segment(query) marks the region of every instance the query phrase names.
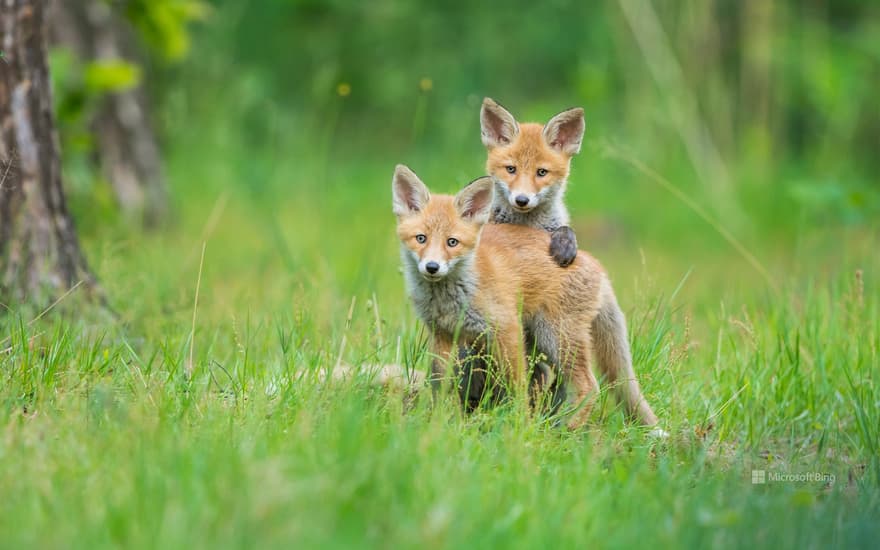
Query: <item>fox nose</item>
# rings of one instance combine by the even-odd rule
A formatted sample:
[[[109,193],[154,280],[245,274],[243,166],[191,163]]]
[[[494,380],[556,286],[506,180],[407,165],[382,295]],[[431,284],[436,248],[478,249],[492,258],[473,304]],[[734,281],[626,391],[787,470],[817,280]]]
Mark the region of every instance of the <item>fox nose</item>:
[[[438,263],[433,261],[429,262],[425,265],[425,267],[426,271],[430,274],[434,274],[438,272],[440,267]]]
[[[524,207],[528,205],[530,199],[526,196],[521,194],[515,197],[515,201],[516,205],[520,207]]]

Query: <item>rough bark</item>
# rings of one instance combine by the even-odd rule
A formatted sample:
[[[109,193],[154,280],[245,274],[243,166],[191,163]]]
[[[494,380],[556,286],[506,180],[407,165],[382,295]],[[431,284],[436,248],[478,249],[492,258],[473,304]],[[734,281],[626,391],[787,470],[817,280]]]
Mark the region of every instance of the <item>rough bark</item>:
[[[167,201],[165,181],[161,166],[160,154],[151,123],[147,98],[141,85],[129,90],[105,95],[101,99],[91,123],[97,144],[96,159],[103,175],[112,186],[119,205],[130,216],[143,216],[146,226],[156,225],[166,213]],[[132,31],[125,20],[112,10],[110,3],[100,0],[51,0],[49,17],[51,42],[70,48],[83,62],[97,61],[124,60],[142,65],[137,47],[133,42]]]
[[[4,52],[0,64],[0,125],[2,132],[0,143],[0,179],[0,296],[4,301],[39,300],[48,293],[56,294],[81,282],[94,289],[95,283],[81,251],[73,221],[67,209],[61,178],[58,139],[55,124],[47,61],[44,5],[42,0],[0,0],[0,48]]]

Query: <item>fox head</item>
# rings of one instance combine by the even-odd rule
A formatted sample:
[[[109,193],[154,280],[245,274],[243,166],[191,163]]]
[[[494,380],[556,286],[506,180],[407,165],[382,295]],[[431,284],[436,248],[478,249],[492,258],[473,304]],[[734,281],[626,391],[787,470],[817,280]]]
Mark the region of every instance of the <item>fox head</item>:
[[[455,273],[457,267],[471,258],[477,245],[482,227],[488,220],[494,194],[493,183],[490,177],[479,178],[460,191],[455,197],[444,195],[431,195],[423,182],[407,166],[397,165],[392,182],[393,210],[398,219],[397,233],[402,245],[402,256],[408,270],[416,271],[425,279],[432,282],[439,281]]]
[[[530,123],[519,124],[507,110],[490,98],[484,98],[481,110],[481,130],[482,142],[488,148],[487,171],[498,184],[499,200],[507,201],[515,212],[530,212],[546,199],[564,188],[569,172],[571,157],[579,153],[585,128],[583,108],[575,108],[564,111],[556,115],[545,125]]]

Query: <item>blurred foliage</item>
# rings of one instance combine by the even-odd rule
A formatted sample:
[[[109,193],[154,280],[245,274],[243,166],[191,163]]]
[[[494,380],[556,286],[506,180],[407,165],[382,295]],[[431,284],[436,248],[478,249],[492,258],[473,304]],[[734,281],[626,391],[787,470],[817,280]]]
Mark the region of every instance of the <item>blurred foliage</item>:
[[[480,98],[492,95],[522,118],[543,120],[564,107],[583,104],[588,114],[588,142],[618,142],[653,169],[673,176],[676,184],[708,202],[714,199],[702,188],[670,114],[687,98],[655,81],[618,2],[585,3],[566,0],[489,2],[380,0],[370,3],[306,0],[263,0],[258,9],[241,0],[212,0],[207,23],[199,27],[194,54],[187,61],[164,72],[154,87],[163,99],[165,131],[178,136],[198,127],[198,139],[236,139],[239,147],[266,150],[289,138],[287,153],[319,161],[332,150],[369,157],[371,150],[403,161],[402,152],[424,154],[428,147],[441,147],[452,158],[481,155],[476,125]],[[652,2],[665,32],[664,39],[674,53],[707,138],[716,145],[752,220],[776,223],[781,204],[793,220],[816,219],[846,223],[870,220],[880,212],[880,157],[880,116],[875,97],[880,81],[880,4],[854,1],[779,2],[716,0],[701,2]],[[282,120],[299,127],[298,137],[279,127]],[[715,203],[714,212],[723,212],[728,205]],[[248,179],[265,190],[265,181]],[[479,163],[467,171],[476,175]]]
[[[128,0],[122,7],[126,16],[138,30],[145,43],[154,51],[158,53],[166,60],[175,61],[182,59],[190,50],[190,38],[189,25],[195,21],[203,20],[208,15],[208,5],[197,0]]]
[[[94,152],[95,143],[89,125],[103,98],[109,94],[125,92],[144,83],[144,72],[155,72],[165,65],[181,61],[190,49],[190,24],[207,16],[207,4],[192,0],[132,0],[124,2],[109,2],[137,32],[135,43],[138,51],[144,53],[134,58],[102,59],[81,59],[64,46],[55,46],[50,53],[50,63],[65,171],[72,191],[81,195],[88,194],[90,203],[102,205],[105,213],[111,216],[114,208],[112,195],[106,187],[93,185],[99,176],[89,158]],[[84,9],[89,3],[79,3]]]
[[[86,90],[90,93],[97,95],[125,91],[131,89],[139,84],[141,79],[141,68],[133,63],[119,60],[102,60],[90,62],[86,65],[84,73],[84,82]]]
[[[55,48],[50,51],[49,59],[56,109],[56,118],[59,130],[65,181],[69,191],[80,194],[90,189],[89,184],[93,177],[92,170],[87,159],[93,150],[95,141],[89,129],[89,118],[102,92],[87,89],[85,78],[88,63],[81,62],[69,49]]]
[[[61,127],[85,114],[87,106],[106,94],[126,91],[141,84],[143,69],[141,63],[149,64],[157,58],[164,61],[180,61],[188,53],[190,45],[190,24],[205,17],[208,12],[207,4],[192,0],[130,0],[115,6],[138,33],[141,50],[148,54],[142,59],[123,59],[101,60],[78,59],[63,46],[53,48],[50,61]]]
[[[630,226],[654,219],[668,238],[689,230],[679,204],[656,211],[662,193],[645,188],[637,174],[596,156],[603,143],[613,143],[661,174],[721,218],[733,207],[745,211],[747,225],[731,223],[734,230],[779,228],[789,234],[821,224],[864,224],[880,217],[880,114],[874,97],[880,86],[880,4],[853,0],[769,3],[762,0],[652,1],[664,32],[654,47],[668,46],[680,67],[683,91],[657,82],[619,3],[564,0],[495,2],[379,0],[367,4],[341,0],[214,0],[132,0],[121,5],[155,55],[144,83],[159,108],[157,126],[169,149],[186,158],[227,158],[239,190],[269,200],[286,160],[295,161],[302,178],[297,188],[325,189],[344,180],[339,162],[388,165],[424,159],[430,173],[446,159],[455,168],[444,177],[465,181],[482,171],[477,115],[482,96],[493,96],[521,118],[541,121],[565,107],[582,104],[587,112],[587,146],[575,165],[570,196],[576,216],[586,208],[601,211]],[[713,196],[685,146],[674,116],[682,107],[695,108],[702,139],[716,147],[731,179],[732,195]],[[206,182],[176,181],[176,195],[199,192]],[[579,180],[616,184],[584,186]]]
[[[107,202],[107,212],[112,213],[114,202],[106,186],[93,185],[99,175],[94,165],[90,160],[96,146],[96,141],[92,133],[91,121],[103,98],[108,94],[124,92],[139,84],[143,78],[141,66],[125,60],[82,60],[65,48],[53,48],[49,55],[56,108],[56,118],[60,135],[64,170],[68,187],[74,194],[87,195],[92,204]]]

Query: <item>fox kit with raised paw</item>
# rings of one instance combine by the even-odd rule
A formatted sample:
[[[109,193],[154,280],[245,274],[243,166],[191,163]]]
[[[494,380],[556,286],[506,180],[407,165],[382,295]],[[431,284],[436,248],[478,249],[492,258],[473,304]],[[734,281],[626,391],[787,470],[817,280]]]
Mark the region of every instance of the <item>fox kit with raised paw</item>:
[[[444,377],[446,365],[454,364],[459,357],[458,346],[488,349],[493,368],[516,388],[524,390],[529,370],[523,334],[530,333],[538,348],[547,353],[547,363],[567,381],[569,403],[579,408],[568,421],[572,429],[585,423],[599,387],[592,369],[593,357],[630,414],[647,426],[655,426],[658,420],[646,401],[633,372],[625,321],[602,265],[585,252],[577,252],[567,269],[560,269],[547,253],[550,237],[546,231],[521,225],[488,223],[493,206],[495,183],[487,176],[474,181],[454,196],[433,195],[412,171],[402,165],[397,167],[392,181],[393,204],[407,289],[416,311],[431,333],[434,381]]]
[[[490,98],[484,98],[480,116],[482,141],[488,151],[486,171],[495,181],[496,195],[491,214],[491,222],[523,225],[551,232],[550,254],[558,265],[566,267],[574,261],[578,251],[576,236],[569,226],[570,218],[563,201],[572,156],[579,153],[585,129],[584,112],[581,108],[569,109],[554,116],[544,125],[533,123],[518,123],[510,112]]]
[[[566,268],[574,261],[578,252],[576,235],[569,225],[570,219],[563,200],[570,168],[571,157],[579,153],[585,129],[584,113],[582,108],[569,109],[552,117],[546,125],[517,122],[513,115],[491,98],[484,98],[480,114],[481,138],[488,151],[486,170],[495,182],[496,194],[491,214],[492,223],[522,225],[550,232],[549,254],[558,266]],[[538,388],[550,389],[553,395],[551,410],[556,409],[561,402],[558,396],[565,391],[561,380],[548,384],[548,373],[553,373],[547,364],[539,362],[537,366],[545,375],[534,374],[533,380]],[[471,388],[472,400],[477,396],[482,397],[483,388],[479,374],[480,370],[485,370],[476,358],[465,365],[464,373]],[[536,346],[532,335],[527,333],[526,337],[531,349],[544,356],[550,351]]]

